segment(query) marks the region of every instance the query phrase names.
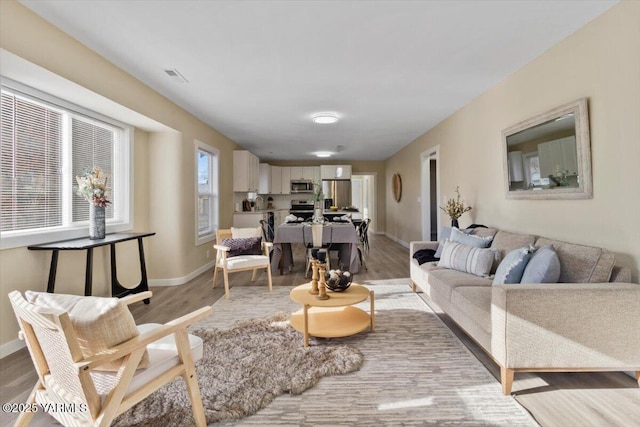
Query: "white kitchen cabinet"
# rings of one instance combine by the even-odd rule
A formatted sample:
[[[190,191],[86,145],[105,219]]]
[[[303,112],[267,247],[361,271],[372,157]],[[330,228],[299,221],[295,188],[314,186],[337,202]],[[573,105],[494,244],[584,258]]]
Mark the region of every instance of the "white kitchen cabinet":
[[[269,194],[273,192],[272,187],[272,181],[271,168],[272,168],[269,164],[263,163],[259,163],[259,185],[258,194]]]
[[[233,153],[233,192],[257,192],[259,188],[259,158],[246,150],[235,150]]]
[[[319,182],[320,180],[320,167],[318,166],[311,166],[307,167],[302,167],[302,176],[304,180],[310,180],[314,182]]]
[[[293,180],[304,180],[303,171],[303,167],[297,167],[294,166],[290,167],[290,179]]]
[[[291,176],[291,167],[282,167],[281,169],[281,173],[282,193],[280,194],[291,194],[291,185],[290,183],[292,179]]]
[[[558,168],[561,170],[568,170],[568,175],[577,175],[577,158],[575,138],[576,137],[572,136],[538,144],[538,150],[540,166],[540,171],[541,177],[546,177],[556,174]]]
[[[282,194],[282,167],[278,166],[271,166],[271,194]]]
[[[322,180],[327,180],[342,179],[347,180],[351,179],[352,171],[352,165],[320,165],[320,175]]]

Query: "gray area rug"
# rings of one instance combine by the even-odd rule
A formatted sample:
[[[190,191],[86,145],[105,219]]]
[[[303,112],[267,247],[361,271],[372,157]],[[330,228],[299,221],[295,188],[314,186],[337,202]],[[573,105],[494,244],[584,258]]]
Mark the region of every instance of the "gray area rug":
[[[267,318],[241,321],[229,329],[216,329],[209,325],[201,325],[189,331],[203,339],[204,345],[203,357],[195,364],[207,422],[212,423],[222,420],[237,419],[254,413],[268,405],[279,395],[284,393],[299,394],[313,386],[324,376],[344,374],[358,370],[363,363],[363,355],[356,348],[340,345],[304,347],[300,345],[300,334],[289,325],[290,313],[283,312]],[[114,426],[193,426],[192,412],[184,381],[175,380],[135,406],[117,419]]]
[[[473,426],[537,426],[536,422],[512,397],[502,395],[500,384],[443,323],[440,319],[418,295],[411,292],[408,279],[373,280],[362,284],[375,291],[376,327],[374,332],[367,331],[351,337],[335,339],[311,339],[311,348],[321,348],[339,345],[346,345],[359,349],[365,357],[360,371],[347,375],[325,377],[313,387],[298,395],[282,395],[253,415],[235,420],[218,422],[214,426],[298,426],[335,425],[348,426],[440,425]],[[296,311],[301,307],[289,298],[290,287],[275,287],[272,293],[260,286],[236,286],[231,289],[231,300],[221,299],[213,305],[213,314],[196,325],[194,329],[205,328],[227,328],[239,321],[271,316],[275,313]],[[171,422],[157,419],[158,425],[171,426]],[[369,305],[367,301],[357,305],[368,312]],[[302,347],[302,335],[297,332],[298,346]]]

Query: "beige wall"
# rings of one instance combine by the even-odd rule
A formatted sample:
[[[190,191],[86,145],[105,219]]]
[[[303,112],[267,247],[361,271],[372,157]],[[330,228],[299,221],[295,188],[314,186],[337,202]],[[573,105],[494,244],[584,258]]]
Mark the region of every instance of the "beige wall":
[[[150,279],[173,279],[183,277],[210,262],[205,253],[211,244],[195,246],[195,169],[194,138],[220,150],[220,177],[232,177],[232,150],[240,148],[236,144],[182,109],[13,0],[1,0],[0,5],[0,47],[60,76],[156,121],[176,131],[175,133],[153,132],[136,129],[134,136],[134,225],[136,231],[155,231],[157,235],[145,240],[145,252]],[[26,247],[0,251],[0,320],[0,345],[16,339],[17,327],[6,294],[12,290],[45,290],[51,253],[27,251]],[[56,286],[57,291],[80,294],[84,289],[85,252],[68,252],[60,255]],[[118,264],[121,281],[126,285],[134,285],[140,278],[138,263],[137,246],[133,241],[118,245]],[[101,248],[94,251],[94,295],[105,295],[109,293],[108,250]],[[221,178],[220,186],[221,212],[221,226],[230,226],[232,219],[232,180]]]
[[[387,233],[405,242],[422,239],[420,206],[415,200],[420,194],[420,153],[436,145],[440,146],[440,178],[442,195],[451,197],[457,184],[462,194],[473,207],[472,211],[461,217],[462,227],[474,222],[585,244],[601,246],[615,252],[618,264],[632,268],[634,280],[638,280],[640,260],[640,162],[640,1],[624,1],[582,28],[433,128],[386,161],[387,203]],[[507,200],[504,193],[501,131],[522,120],[582,97],[588,97],[590,120],[594,198],[589,200]],[[394,173],[402,173],[404,188],[403,200],[397,205],[391,195],[390,181]],[[443,214],[442,223],[450,222]]]

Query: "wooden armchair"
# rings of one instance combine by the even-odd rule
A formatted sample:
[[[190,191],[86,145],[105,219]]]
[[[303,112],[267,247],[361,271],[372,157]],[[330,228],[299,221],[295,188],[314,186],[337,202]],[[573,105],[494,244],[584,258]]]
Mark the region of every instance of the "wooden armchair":
[[[269,290],[272,291],[272,281],[269,252],[274,243],[264,241],[261,243],[262,251],[261,255],[253,254],[245,254],[234,256],[229,256],[228,254],[231,248],[222,244],[224,239],[231,239],[233,235],[231,230],[227,229],[219,229],[217,233],[215,249],[216,249],[216,262],[214,270],[213,282],[212,287],[215,287],[219,269],[223,270],[223,274],[226,300],[230,298],[229,289],[229,281],[228,274],[236,272],[253,270],[251,281],[255,281],[259,269],[266,268]],[[259,237],[262,229],[257,227],[255,237]],[[238,229],[248,231],[249,229]]]
[[[30,303],[17,290],[8,294],[20,327],[19,337],[25,340],[39,379],[28,399],[29,404],[37,403],[60,423],[66,426],[109,426],[115,418],[178,376],[182,376],[186,384],[197,426],[206,426],[206,421],[193,360],[202,357],[202,340],[187,333],[187,326],[211,314],[211,307],[205,307],[163,325],[151,324],[139,326],[140,335],[90,357],[83,356],[78,337],[68,313],[62,309],[50,308]],[[131,295],[120,300],[127,305],[151,297],[151,291]],[[27,426],[33,416],[33,412],[22,412],[14,426]],[[102,365],[122,359],[116,373],[100,370]],[[138,364],[147,350],[149,355],[149,367],[138,369]]]

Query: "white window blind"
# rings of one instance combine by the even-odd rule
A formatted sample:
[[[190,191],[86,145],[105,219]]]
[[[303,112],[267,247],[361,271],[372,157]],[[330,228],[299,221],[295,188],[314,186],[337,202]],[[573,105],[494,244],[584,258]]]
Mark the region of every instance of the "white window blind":
[[[115,197],[113,184],[112,180],[114,176],[113,163],[113,157],[116,134],[113,130],[77,117],[71,117],[72,163],[72,172],[71,176],[73,188],[77,186],[75,177],[84,173],[88,167],[90,169],[94,166],[99,166],[109,178],[108,186],[109,190],[108,194],[109,200],[113,202]],[[89,203],[73,191],[72,221],[85,221],[89,219]],[[114,215],[113,203],[106,205],[106,219],[112,219]]]
[[[20,98],[8,93],[2,93],[1,102],[2,117],[1,144],[1,183],[2,187],[1,212],[1,231],[23,230],[54,227],[62,225],[62,182],[61,175],[63,115],[60,111]]]

